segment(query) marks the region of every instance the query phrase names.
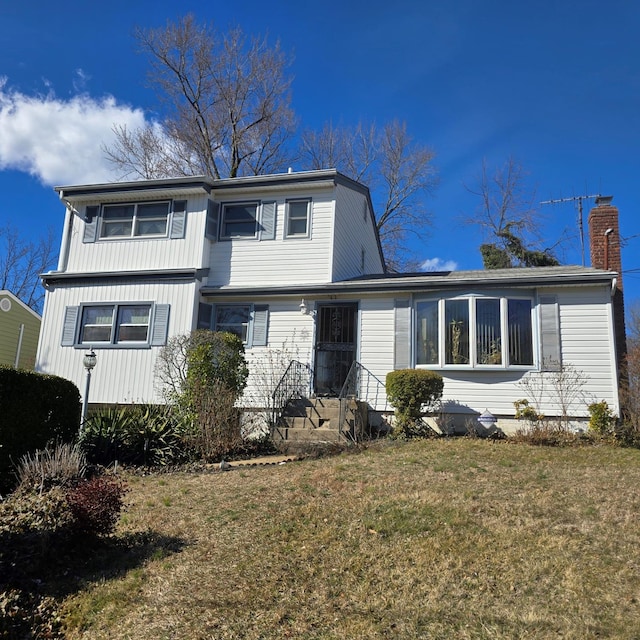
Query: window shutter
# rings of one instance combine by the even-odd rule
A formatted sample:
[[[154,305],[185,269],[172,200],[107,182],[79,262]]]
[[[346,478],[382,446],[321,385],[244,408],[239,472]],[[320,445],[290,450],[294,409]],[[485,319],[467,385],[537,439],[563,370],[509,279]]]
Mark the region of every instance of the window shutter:
[[[85,218],[84,220],[85,224],[83,238],[83,243],[92,243],[96,241],[99,213],[99,206],[87,206],[85,212]]]
[[[217,241],[218,235],[219,214],[220,204],[209,199],[207,207],[207,211],[205,235],[210,241]]]
[[[197,329],[207,329],[207,330],[212,328],[213,305],[205,303],[200,303],[199,305],[198,312]]]
[[[267,346],[268,307],[268,305],[255,305],[254,308],[253,319],[252,342],[251,346]]]
[[[170,304],[156,304],[150,342],[151,346],[162,346],[166,344],[168,332],[169,316]]]
[[[186,217],[187,201],[185,200],[173,201],[173,211],[171,223],[170,238],[173,239],[185,238]]]
[[[262,213],[260,239],[263,240],[271,240],[275,239],[276,215],[276,202],[262,202]]]
[[[77,320],[79,312],[79,306],[70,306],[65,308],[61,346],[73,346],[75,343]]]
[[[557,299],[556,295],[544,295],[539,297],[540,323],[541,367],[541,371],[559,371],[562,365],[559,314]]]
[[[410,316],[411,308],[409,299],[397,299],[395,302],[395,333],[394,356],[394,369],[404,369],[410,367]]]

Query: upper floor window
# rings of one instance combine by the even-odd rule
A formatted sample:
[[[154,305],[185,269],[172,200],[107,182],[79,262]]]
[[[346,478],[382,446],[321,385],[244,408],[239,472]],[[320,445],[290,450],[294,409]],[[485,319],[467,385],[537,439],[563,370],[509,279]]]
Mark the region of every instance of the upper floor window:
[[[99,236],[101,239],[158,236],[166,236],[170,210],[170,202],[154,202],[150,203],[103,205]]]
[[[221,237],[225,238],[246,237],[255,237],[258,229],[258,211],[259,203],[255,202],[249,203],[236,203],[223,205],[221,225]]]
[[[309,220],[310,200],[291,200],[287,202],[286,212],[286,237],[305,237],[309,235]]]
[[[419,301],[416,305],[416,364],[421,365],[444,366],[530,366],[534,365],[532,318],[532,303],[530,299],[469,297],[449,299]]]

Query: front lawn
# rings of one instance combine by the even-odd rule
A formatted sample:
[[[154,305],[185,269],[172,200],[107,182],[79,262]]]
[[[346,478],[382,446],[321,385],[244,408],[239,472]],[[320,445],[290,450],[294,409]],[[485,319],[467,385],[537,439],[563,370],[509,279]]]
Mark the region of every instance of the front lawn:
[[[129,505],[112,543],[97,551],[82,569],[74,568],[77,588],[67,590],[62,612],[71,638],[197,639],[202,638],[302,639],[443,638],[639,638],[640,612],[640,451],[610,447],[546,448],[460,438],[402,443],[381,442],[361,453],[273,466],[237,467],[224,473],[127,476]]]

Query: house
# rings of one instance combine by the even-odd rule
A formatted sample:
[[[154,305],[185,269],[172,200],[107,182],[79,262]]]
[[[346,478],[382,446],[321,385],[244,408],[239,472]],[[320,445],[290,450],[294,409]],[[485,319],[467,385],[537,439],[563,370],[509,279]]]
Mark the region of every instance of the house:
[[[8,290],[0,290],[0,365],[9,366],[16,368],[33,369],[35,365],[38,340],[41,324],[41,316],[34,311]]]
[[[41,276],[47,290],[37,363],[38,370],[66,377],[82,388],[84,353],[93,348],[97,355],[89,401],[93,404],[161,402],[163,397],[153,377],[159,352],[169,338],[201,327],[232,331],[241,336],[254,372],[273,360],[273,354],[296,361],[308,377],[308,396],[337,397],[347,389],[367,404],[373,420],[389,411],[383,384],[387,373],[396,368],[425,367],[443,374],[446,423],[463,427],[488,409],[506,430],[514,427],[514,402],[529,394],[546,416],[570,415],[577,420],[588,419],[587,403],[604,399],[615,412],[619,411],[617,378],[618,364],[613,293],[621,291],[617,210],[607,202],[593,208],[595,267],[575,266],[410,274],[386,274],[368,188],[333,170],[326,170],[217,180],[201,177],[62,187],[56,189],[66,210],[58,268]],[[245,408],[261,406],[258,376],[252,376],[245,397]],[[580,386],[572,398],[556,388],[564,375],[579,375]]]

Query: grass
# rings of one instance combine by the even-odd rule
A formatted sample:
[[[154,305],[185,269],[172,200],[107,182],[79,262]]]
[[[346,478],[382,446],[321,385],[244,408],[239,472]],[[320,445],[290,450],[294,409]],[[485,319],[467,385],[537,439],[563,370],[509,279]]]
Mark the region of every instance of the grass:
[[[377,444],[362,453],[274,466],[234,469],[225,473],[130,477],[129,508],[115,540],[154,536],[171,542],[146,548],[138,563],[131,562],[132,547],[116,543],[104,565],[86,571],[80,588],[69,592],[62,609],[70,638],[240,639],[319,638],[638,638],[640,626],[640,492],[640,451],[608,447],[546,448],[463,439]],[[114,554],[129,554],[129,562],[119,561]],[[124,568],[113,574],[106,567],[114,564]]]

